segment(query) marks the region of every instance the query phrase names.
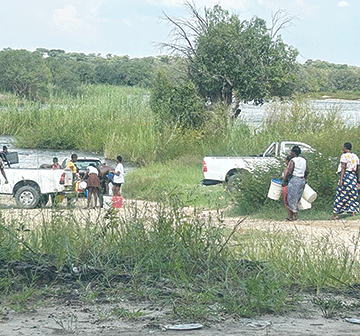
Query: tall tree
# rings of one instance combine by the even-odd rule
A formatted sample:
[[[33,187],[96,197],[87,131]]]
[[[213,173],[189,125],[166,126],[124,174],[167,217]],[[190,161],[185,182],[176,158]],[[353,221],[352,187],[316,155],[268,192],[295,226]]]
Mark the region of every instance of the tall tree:
[[[234,98],[238,101],[253,101],[257,103],[263,103],[266,98],[273,96],[287,96],[293,92],[294,85],[297,50],[285,44],[277,34],[279,30],[289,23],[291,19],[286,19],[279,23],[279,15],[273,19],[274,26],[268,29],[263,19],[255,17],[248,21],[241,21],[238,16],[222,9],[219,5],[204,10],[205,16],[201,15],[192,2],[185,0],[185,5],[191,15],[190,19],[172,18],[165,14],[165,18],[173,27],[172,33],[173,41],[169,43],[164,43],[160,45],[175,53],[179,53],[186,57],[188,64],[189,74],[191,78],[198,87],[202,96],[213,103],[222,101],[228,104],[232,103]]]

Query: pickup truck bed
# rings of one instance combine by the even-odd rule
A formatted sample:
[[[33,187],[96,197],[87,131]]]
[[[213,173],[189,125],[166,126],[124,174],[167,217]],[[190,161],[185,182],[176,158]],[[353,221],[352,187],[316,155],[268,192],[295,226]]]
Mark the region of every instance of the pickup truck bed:
[[[203,158],[203,167],[204,179],[202,182],[203,185],[209,185],[218,183],[227,182],[231,189],[234,179],[238,178],[241,173],[252,173],[258,166],[271,165],[280,165],[280,160],[290,153],[291,148],[295,145],[299,145],[303,153],[316,151],[312,147],[305,143],[294,141],[284,141],[280,142],[272,142],[262,155],[244,157],[240,156],[234,157],[208,156]]]
[[[17,206],[23,208],[34,208],[42,203],[46,204],[50,194],[53,194],[66,192],[72,185],[72,171],[60,169],[56,170],[52,170],[31,168],[6,168],[5,173],[9,183],[6,184],[2,176],[0,176],[0,194],[14,195]]]

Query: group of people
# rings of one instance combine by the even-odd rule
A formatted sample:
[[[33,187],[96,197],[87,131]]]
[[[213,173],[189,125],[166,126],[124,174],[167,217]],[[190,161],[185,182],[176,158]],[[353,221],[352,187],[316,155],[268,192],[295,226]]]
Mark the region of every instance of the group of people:
[[[108,181],[108,175],[110,172],[114,175],[111,181],[113,188],[113,196],[120,196],[121,186],[124,182],[124,168],[122,164],[122,156],[117,156],[117,164],[115,169],[108,166],[103,165],[99,165],[97,168],[94,163],[90,163],[86,170],[84,176],[80,177],[76,163],[78,158],[77,154],[72,154],[66,168],[72,171],[75,183],[79,183],[81,181],[86,181],[86,188],[88,192],[87,199],[87,208],[90,208],[91,200],[94,197],[94,204],[95,208],[97,207],[98,197],[101,188],[106,189],[106,181]],[[56,169],[58,163],[56,158],[55,158],[51,169]]]
[[[345,142],[342,147],[342,153],[337,171],[339,177],[334,200],[333,209],[333,213],[330,219],[333,220],[338,219],[339,214],[345,213],[355,216],[359,211],[358,190],[360,186],[359,173],[358,175],[359,163],[359,157],[354,153],[352,153],[352,146],[350,142]],[[298,220],[298,206],[304,190],[308,173],[309,173],[306,159],[300,156],[301,150],[299,146],[293,146],[289,156],[285,160],[285,167],[282,176],[283,198],[285,207],[287,211],[286,221],[291,221]]]

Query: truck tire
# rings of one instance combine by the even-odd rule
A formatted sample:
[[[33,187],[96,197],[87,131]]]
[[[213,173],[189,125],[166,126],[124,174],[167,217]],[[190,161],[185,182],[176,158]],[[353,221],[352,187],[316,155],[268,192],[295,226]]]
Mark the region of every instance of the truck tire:
[[[16,191],[15,195],[16,205],[21,208],[30,209],[36,208],[40,200],[40,195],[38,191],[33,187],[28,185],[20,188]]]
[[[243,179],[245,174],[249,174],[249,172],[247,171],[237,171],[230,175],[227,180],[227,187],[230,192],[234,192],[238,190],[239,190],[240,185],[242,180]]]

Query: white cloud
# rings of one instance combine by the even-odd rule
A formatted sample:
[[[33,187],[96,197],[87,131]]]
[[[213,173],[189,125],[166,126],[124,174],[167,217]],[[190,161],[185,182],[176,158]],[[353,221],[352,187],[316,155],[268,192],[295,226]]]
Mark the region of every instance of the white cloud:
[[[338,4],[338,6],[343,7],[345,7],[349,5],[350,4],[346,1],[340,1]]]
[[[71,5],[66,5],[64,8],[60,9],[55,9],[53,16],[53,20],[57,26],[62,27],[60,28],[67,32],[72,32],[77,30],[80,29],[83,23],[81,19],[77,18],[77,11],[75,7]]]

